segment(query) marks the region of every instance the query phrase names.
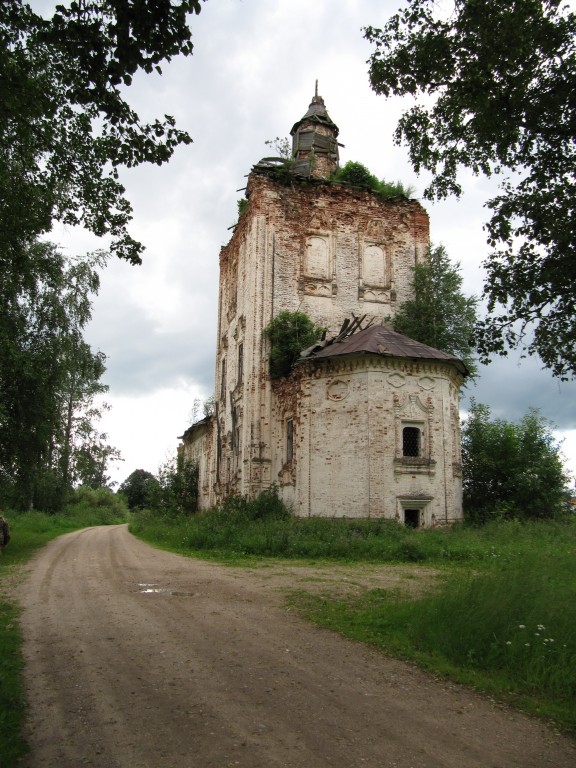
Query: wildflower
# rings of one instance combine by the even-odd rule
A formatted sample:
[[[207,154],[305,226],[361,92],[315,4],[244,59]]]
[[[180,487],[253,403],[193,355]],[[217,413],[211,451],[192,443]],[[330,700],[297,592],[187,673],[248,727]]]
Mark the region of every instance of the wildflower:
[[[525,625],[523,624],[518,625],[519,627],[519,629],[525,629]]]
[[[506,645],[510,646],[512,643],[511,641],[506,641]]]
[[[537,629],[541,632],[545,630],[545,626],[540,624],[538,624],[537,627]]]
[[[526,648],[527,647],[530,647],[530,643],[525,643]]]

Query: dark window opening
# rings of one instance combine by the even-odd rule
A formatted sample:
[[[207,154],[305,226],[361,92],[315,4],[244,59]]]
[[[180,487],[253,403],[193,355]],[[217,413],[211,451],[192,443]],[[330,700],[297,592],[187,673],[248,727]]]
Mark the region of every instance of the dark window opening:
[[[243,369],[244,365],[243,356],[243,343],[238,344],[238,384],[241,384],[243,381]]]
[[[294,433],[293,426],[293,420],[289,418],[286,422],[286,461],[291,463],[293,456],[293,437]]]
[[[404,509],[404,521],[406,526],[413,528],[418,528],[420,524],[420,511],[417,509]]]
[[[415,427],[403,427],[403,456],[408,457],[419,457],[421,454],[421,432],[419,428]]]
[[[231,415],[232,419],[231,438],[231,447],[233,454],[237,454],[238,450],[238,440],[239,432],[237,424],[237,412],[235,407],[232,407]]]
[[[221,389],[220,393],[221,399],[226,400],[226,360],[222,358],[221,365]]]

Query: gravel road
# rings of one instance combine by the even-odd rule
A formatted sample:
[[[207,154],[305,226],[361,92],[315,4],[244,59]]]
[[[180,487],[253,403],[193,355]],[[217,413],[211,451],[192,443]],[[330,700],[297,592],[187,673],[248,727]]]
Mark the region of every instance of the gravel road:
[[[307,570],[276,567],[253,569],[228,568],[155,550],[131,536],[125,526],[87,528],[52,541],[32,560],[26,578],[17,588],[22,605],[27,686],[30,706],[27,735],[33,750],[22,762],[23,768],[228,768],[326,768],[569,768],[576,766],[575,743],[538,722],[508,710],[461,687],[441,682],[414,668],[303,622],[283,606],[284,589],[333,579],[346,583],[345,569]],[[383,567],[363,571],[368,583],[392,583],[402,577],[401,570]]]

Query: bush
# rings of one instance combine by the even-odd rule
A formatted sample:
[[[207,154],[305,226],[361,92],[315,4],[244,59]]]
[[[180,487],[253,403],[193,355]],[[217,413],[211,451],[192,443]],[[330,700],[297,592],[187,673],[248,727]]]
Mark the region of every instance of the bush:
[[[156,477],[151,473],[142,469],[136,469],[123,482],[118,489],[118,493],[125,497],[129,509],[142,508],[153,506],[160,490],[160,485]]]
[[[174,459],[170,460],[160,467],[158,474],[159,490],[157,496],[149,506],[169,514],[191,514],[197,511],[198,501],[199,465],[197,461],[186,460],[180,451]]]
[[[532,408],[518,424],[492,418],[489,408],[472,400],[469,415],[462,429],[462,445],[464,501],[465,515],[470,522],[481,525],[491,519],[552,519],[566,514],[568,501],[568,480],[563,467],[559,445],[553,435],[551,426]]]
[[[374,192],[380,199],[389,199],[397,197],[411,198],[415,191],[410,187],[406,187],[399,181],[395,183],[384,180],[380,180],[369,171],[365,166],[357,162],[349,161],[334,176],[335,181],[342,182]]]
[[[63,510],[62,515],[67,518],[72,518],[85,521],[85,525],[106,525],[126,522],[127,507],[123,498],[107,488],[92,489],[86,486],[81,486],[72,492],[68,502]]]
[[[302,351],[321,339],[327,329],[314,325],[312,321],[305,313],[299,312],[282,311],[274,318],[264,330],[264,336],[270,341],[271,347],[269,358],[270,374],[272,378],[280,378],[289,374],[295,362],[300,356]]]

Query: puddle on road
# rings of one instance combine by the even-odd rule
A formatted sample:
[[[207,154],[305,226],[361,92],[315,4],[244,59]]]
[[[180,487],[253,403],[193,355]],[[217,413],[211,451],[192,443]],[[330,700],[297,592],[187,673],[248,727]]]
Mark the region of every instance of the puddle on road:
[[[139,591],[142,594],[150,594],[167,593],[168,591],[167,589],[159,587],[157,583],[138,583]]]
[[[159,587],[157,583],[139,583],[138,585],[140,594],[167,594],[179,597],[193,597],[198,593],[172,590],[165,588]]]

